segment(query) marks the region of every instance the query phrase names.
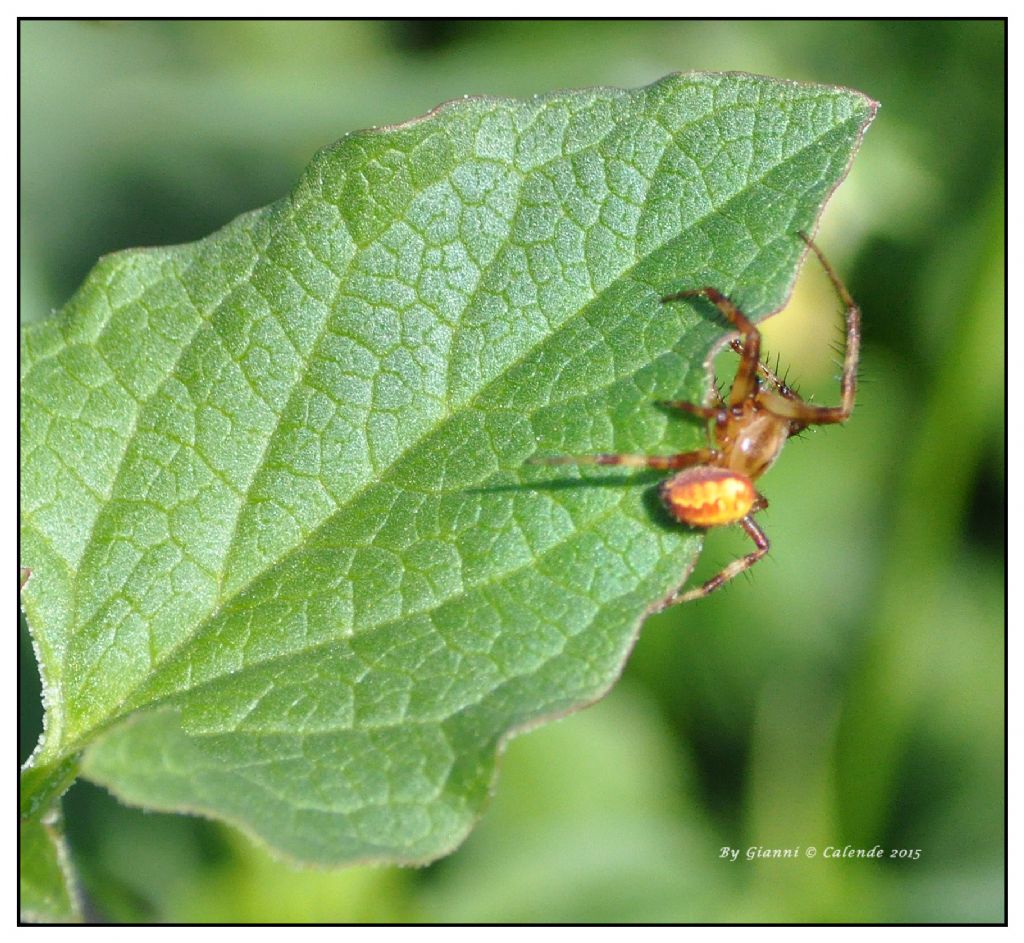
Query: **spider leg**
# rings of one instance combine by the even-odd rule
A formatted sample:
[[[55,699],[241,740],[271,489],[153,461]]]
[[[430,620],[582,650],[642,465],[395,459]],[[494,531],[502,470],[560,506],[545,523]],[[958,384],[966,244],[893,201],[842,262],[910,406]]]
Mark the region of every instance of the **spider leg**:
[[[738,352],[741,358],[728,398],[728,406],[736,406],[750,398],[756,391],[758,370],[760,363],[760,333],[755,325],[747,319],[731,300],[716,289],[708,286],[699,289],[683,291],[663,298],[664,302],[699,296],[705,296],[736,329],[740,335]]]
[[[666,600],[661,608],[666,608],[677,603],[688,602],[706,596],[751,567],[768,552],[770,544],[764,532],[754,520],[751,514],[739,521],[740,525],[753,541],[756,549],[727,566],[716,575],[698,587],[685,592],[677,591]],[[768,505],[763,498],[755,506],[755,510],[759,510]]]
[[[784,398],[792,400],[799,400],[800,398],[792,388],[782,379],[763,361],[759,361],[757,368],[758,374]],[[743,354],[743,344],[739,339],[735,339],[730,342],[730,348],[738,354]]]
[[[712,463],[721,459],[721,453],[714,449],[703,448],[694,451],[662,456],[654,456],[620,453],[601,453],[592,455],[534,456],[527,460],[528,464],[551,466],[558,465],[591,465],[624,466],[665,470],[680,469],[696,465]]]
[[[816,424],[832,424],[845,422],[852,414],[856,395],[857,375],[860,347],[860,310],[841,281],[816,244],[805,234],[801,232],[800,236],[819,259],[837,294],[844,304],[846,327],[844,362],[840,384],[841,398],[839,406],[818,406],[807,403],[790,390],[779,387],[777,397],[767,393],[765,398],[772,413],[801,426]]]
[[[844,422],[852,413],[855,400],[861,336],[860,310],[845,286],[822,252],[810,237],[801,231],[799,235],[817,257],[838,296],[844,305],[846,328],[844,362],[840,384],[841,402],[838,407],[815,406],[799,401],[790,405],[791,414],[781,413],[803,424],[823,424]]]

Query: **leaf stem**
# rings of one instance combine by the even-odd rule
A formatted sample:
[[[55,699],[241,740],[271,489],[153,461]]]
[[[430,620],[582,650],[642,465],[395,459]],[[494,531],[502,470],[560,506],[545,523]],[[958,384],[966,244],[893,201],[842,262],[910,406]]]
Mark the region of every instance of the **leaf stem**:
[[[20,786],[20,815],[22,819],[39,818],[72,785],[80,770],[80,754],[76,754],[52,764],[28,767],[22,770]]]

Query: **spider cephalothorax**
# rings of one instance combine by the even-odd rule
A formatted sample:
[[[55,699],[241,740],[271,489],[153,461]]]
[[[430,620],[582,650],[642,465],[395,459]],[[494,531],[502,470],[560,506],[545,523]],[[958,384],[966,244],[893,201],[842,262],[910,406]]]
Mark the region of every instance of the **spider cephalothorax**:
[[[684,592],[680,589],[666,598],[660,608],[705,596],[757,562],[769,549],[769,540],[752,516],[768,504],[753,484],[777,459],[787,439],[809,425],[839,423],[850,417],[854,406],[860,342],[860,312],[840,279],[810,237],[799,233],[821,263],[845,307],[846,334],[840,406],[828,407],[809,404],[760,360],[760,332],[725,295],[710,286],[684,291],[662,298],[663,303],[702,296],[712,303],[740,334],[730,345],[740,356],[740,363],[726,399],[716,391],[709,405],[673,401],[663,404],[709,421],[709,447],[665,457],[611,453],[583,456],[557,456],[532,459],[533,463],[550,465],[571,464],[619,465],[677,471],[660,485],[659,493],[669,513],[679,522],[702,529],[738,523],[755,543],[755,550],[735,561],[700,586]]]

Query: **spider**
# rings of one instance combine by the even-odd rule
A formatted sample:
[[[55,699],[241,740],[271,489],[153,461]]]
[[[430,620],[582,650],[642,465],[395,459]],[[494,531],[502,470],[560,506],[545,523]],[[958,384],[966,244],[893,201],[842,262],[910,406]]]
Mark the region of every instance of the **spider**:
[[[702,296],[712,303],[740,335],[729,344],[741,359],[726,400],[715,389],[710,406],[681,401],[662,402],[661,406],[685,412],[708,421],[709,447],[667,456],[610,453],[582,456],[536,457],[530,463],[548,465],[616,465],[676,471],[659,485],[660,496],[669,514],[679,522],[703,530],[737,523],[753,541],[756,549],[731,563],[701,585],[684,592],[681,587],[662,600],[653,611],[705,597],[754,565],[768,552],[770,543],[753,516],[769,505],[753,484],[774,464],[787,439],[811,425],[842,423],[850,417],[854,406],[860,342],[860,311],[841,280],[812,239],[802,232],[798,235],[816,255],[845,308],[845,351],[838,406],[816,406],[805,401],[760,359],[761,333],[727,296],[711,286],[679,292],[660,299],[664,303]]]

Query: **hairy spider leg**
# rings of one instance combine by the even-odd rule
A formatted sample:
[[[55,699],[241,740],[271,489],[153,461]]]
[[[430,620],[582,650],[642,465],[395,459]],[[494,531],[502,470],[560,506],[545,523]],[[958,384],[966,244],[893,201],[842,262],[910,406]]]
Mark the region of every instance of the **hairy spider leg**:
[[[833,407],[811,405],[799,399],[783,404],[772,403],[773,412],[804,425],[841,423],[848,419],[854,409],[861,336],[860,309],[831,265],[811,238],[801,231],[800,236],[818,259],[845,308],[846,335],[843,369],[840,383],[841,401],[839,406]]]
[[[840,386],[841,397],[839,406],[820,406],[809,404],[796,395],[788,397],[780,390],[778,396],[772,396],[766,403],[774,414],[790,420],[798,429],[810,425],[843,423],[851,416],[855,403],[861,334],[860,321],[860,310],[832,268],[812,241],[801,232],[804,239],[822,264],[839,297],[846,306],[845,315],[846,327],[844,360]]]
[[[708,405],[698,404],[680,400],[658,401],[660,406],[686,412],[704,419],[717,419],[725,405],[717,389],[713,388],[711,392],[714,402]],[[769,392],[774,393],[787,400],[803,403],[802,398],[763,361],[758,361],[757,374],[772,388]],[[730,342],[731,349],[742,356],[744,350],[743,341],[735,339]],[[783,411],[789,407],[780,407]]]
[[[686,412],[704,419],[716,419],[725,405],[717,389],[712,388],[713,403],[706,405],[677,400],[657,401],[660,406]],[[792,387],[783,380],[763,361],[758,361],[757,373],[778,395],[788,400],[803,401]],[[743,342],[739,339],[733,339],[729,346],[733,351],[742,356],[744,352]]]
[[[793,400],[802,400],[795,390],[782,379],[763,361],[758,362],[758,373],[765,382],[770,386],[782,397]],[[738,339],[733,339],[729,345],[732,350],[741,356],[743,352],[743,342]]]
[[[852,414],[855,400],[861,335],[860,310],[847,288],[815,242],[802,230],[798,235],[816,256],[845,308],[846,332],[843,370],[840,385],[841,405],[833,407],[812,405],[805,401],[760,360],[760,332],[736,307],[731,301],[716,290],[708,287],[680,292],[661,299],[665,302],[701,295],[707,297],[738,330],[742,336],[729,342],[731,347],[742,358],[729,396],[729,406],[736,405],[754,392],[757,374],[764,378],[784,402],[772,396],[770,409],[776,414],[802,425],[842,423]],[[705,418],[715,418],[715,407],[672,401],[663,404]],[[738,395],[738,390],[746,390],[746,395]]]
[[[757,375],[760,364],[760,351],[761,341],[760,332],[754,324],[748,320],[730,299],[713,287],[706,286],[698,289],[683,291],[661,299],[663,303],[698,296],[706,297],[735,328],[739,332],[742,345],[741,358],[728,398],[728,406],[736,406],[748,399],[757,391]]]
[[[765,533],[754,520],[751,514],[741,519],[738,523],[753,541],[756,549],[731,563],[713,577],[701,585],[685,592],[678,591],[667,598],[660,608],[666,608],[677,603],[692,601],[706,596],[754,565],[769,551],[770,543]],[[755,510],[760,510],[767,506],[767,502],[763,498]]]

